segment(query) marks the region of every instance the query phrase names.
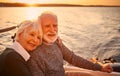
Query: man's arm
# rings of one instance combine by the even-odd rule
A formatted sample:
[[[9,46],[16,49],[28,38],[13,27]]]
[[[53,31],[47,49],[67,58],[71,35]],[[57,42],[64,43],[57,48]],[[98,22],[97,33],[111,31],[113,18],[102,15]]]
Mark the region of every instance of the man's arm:
[[[71,51],[63,44],[61,39],[59,39],[58,38],[57,43],[63,55],[64,60],[65,60],[71,64],[78,67],[92,70],[98,70],[106,72],[112,72],[112,70],[113,70],[111,66],[107,64],[108,65],[104,65],[97,63],[99,62],[94,63],[85,59],[81,57],[76,55]]]
[[[97,63],[93,63],[81,57],[76,55],[71,51],[62,43],[63,44],[58,44],[58,45],[60,48],[63,55],[64,60],[65,60],[71,64],[78,67],[92,70],[101,70],[102,67],[98,64]]]

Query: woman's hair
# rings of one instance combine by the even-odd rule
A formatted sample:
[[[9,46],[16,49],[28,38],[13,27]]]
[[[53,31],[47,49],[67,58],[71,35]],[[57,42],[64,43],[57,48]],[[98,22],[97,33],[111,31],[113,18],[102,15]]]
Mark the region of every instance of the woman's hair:
[[[23,32],[27,29],[25,28],[27,28],[31,26],[33,27],[33,29],[37,30],[40,34],[41,39],[42,39],[42,29],[40,23],[39,25],[37,21],[35,21],[26,20],[22,22],[18,25],[18,29],[16,33],[15,32],[14,40],[18,41],[19,39],[19,35],[22,33],[27,34]],[[43,40],[41,40],[41,41],[42,41]]]

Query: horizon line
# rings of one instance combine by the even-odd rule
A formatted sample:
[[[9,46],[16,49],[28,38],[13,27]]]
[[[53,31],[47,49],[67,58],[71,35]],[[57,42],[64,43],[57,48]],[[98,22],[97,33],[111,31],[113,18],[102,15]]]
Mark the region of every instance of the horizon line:
[[[17,8],[17,4],[20,5],[21,3],[21,6],[31,7],[30,6],[36,7],[39,6],[37,7],[42,6],[97,6],[95,7],[99,6],[103,7],[101,6],[106,7],[120,7],[120,5],[99,5],[91,4],[93,5],[83,4],[77,4],[63,3],[36,3],[32,4],[21,2],[0,2],[0,7],[2,3],[3,4],[6,4],[5,7],[8,3],[8,6],[10,3],[12,7],[14,4]],[[4,5],[2,5],[3,6],[4,8]]]

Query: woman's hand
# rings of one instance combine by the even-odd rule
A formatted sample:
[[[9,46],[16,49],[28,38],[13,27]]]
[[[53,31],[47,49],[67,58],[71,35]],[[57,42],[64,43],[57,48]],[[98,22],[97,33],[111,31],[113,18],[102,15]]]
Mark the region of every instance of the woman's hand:
[[[58,35],[57,42],[59,45],[62,45],[62,41],[60,37]]]

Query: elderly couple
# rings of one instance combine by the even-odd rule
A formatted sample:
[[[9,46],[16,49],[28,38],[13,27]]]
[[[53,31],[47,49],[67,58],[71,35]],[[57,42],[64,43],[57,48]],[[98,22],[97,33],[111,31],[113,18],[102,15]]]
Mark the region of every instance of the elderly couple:
[[[71,70],[66,72],[63,66],[63,60],[64,60],[73,65],[78,67],[86,69],[95,70],[106,72],[112,72],[112,70],[111,66],[107,64],[105,65],[91,62],[81,57],[76,55],[66,47],[58,37],[58,23],[57,16],[51,12],[44,12],[38,17],[38,21],[34,22],[30,21],[25,21],[21,23],[19,28],[14,39],[13,45],[9,48],[5,49],[3,53],[0,56],[0,76],[82,76],[94,76],[94,74],[92,75],[92,73],[81,72],[77,72],[77,73]],[[73,74],[70,73],[72,72]]]

